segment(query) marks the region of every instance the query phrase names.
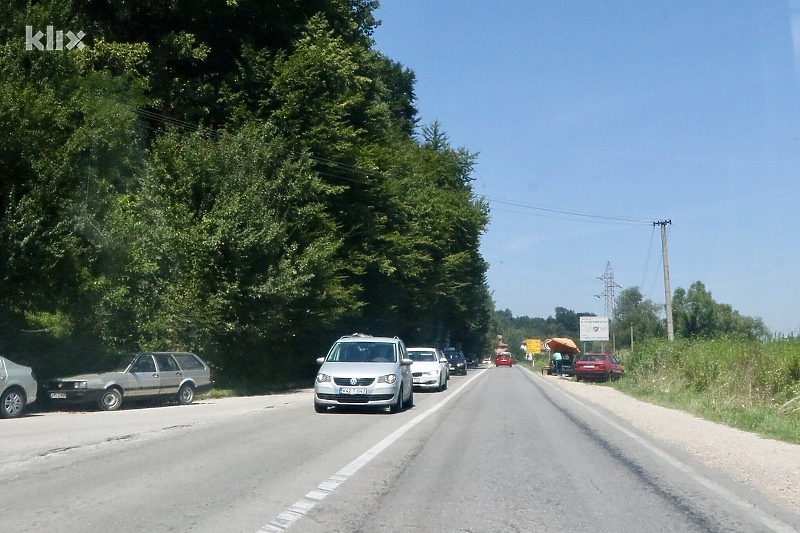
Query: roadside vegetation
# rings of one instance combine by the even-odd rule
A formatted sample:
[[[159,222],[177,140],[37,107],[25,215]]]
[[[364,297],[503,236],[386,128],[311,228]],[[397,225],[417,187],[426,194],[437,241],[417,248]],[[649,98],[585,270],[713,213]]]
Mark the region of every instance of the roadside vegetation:
[[[626,369],[625,377],[612,385],[618,389],[637,398],[667,407],[680,409],[706,419],[787,442],[800,443],[800,342],[793,338],[762,341],[730,338],[696,340],[678,339],[672,342],[661,339],[652,339],[635,345],[635,350],[626,349],[618,354]]]

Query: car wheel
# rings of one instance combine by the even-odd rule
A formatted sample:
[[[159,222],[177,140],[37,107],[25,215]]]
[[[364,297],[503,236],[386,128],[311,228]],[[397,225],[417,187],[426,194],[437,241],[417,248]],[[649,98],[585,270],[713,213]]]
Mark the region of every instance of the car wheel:
[[[413,388],[412,388],[409,395],[407,402],[404,403],[403,406],[404,409],[408,409],[412,408],[414,404],[413,393]]]
[[[390,407],[390,412],[392,413],[396,413],[400,411],[402,409],[403,405],[403,392],[402,385],[399,391],[397,399],[395,403]]]
[[[99,401],[99,409],[106,411],[115,411],[120,409],[122,401],[122,394],[117,388],[112,388],[105,391]]]
[[[16,388],[11,388],[5,392],[0,400],[0,417],[7,419],[16,418],[22,416],[26,402],[24,392]]]
[[[577,382],[579,382],[583,379],[580,376],[576,375],[575,377]]]
[[[177,398],[180,405],[188,405],[192,403],[194,398],[194,389],[192,385],[187,383],[180,387]]]

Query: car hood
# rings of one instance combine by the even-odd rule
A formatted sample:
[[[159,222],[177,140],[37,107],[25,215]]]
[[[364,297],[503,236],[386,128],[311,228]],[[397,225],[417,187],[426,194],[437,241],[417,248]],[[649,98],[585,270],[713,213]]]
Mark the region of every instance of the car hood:
[[[349,377],[371,377],[399,372],[398,371],[400,366],[398,363],[375,363],[371,362],[367,363],[361,362],[324,362],[319,371],[319,372],[339,376],[345,375]]]
[[[116,382],[130,379],[130,374],[126,372],[116,371],[111,372],[95,373],[90,373],[82,374],[66,377],[57,378],[52,381],[100,381],[105,382],[114,381]]]

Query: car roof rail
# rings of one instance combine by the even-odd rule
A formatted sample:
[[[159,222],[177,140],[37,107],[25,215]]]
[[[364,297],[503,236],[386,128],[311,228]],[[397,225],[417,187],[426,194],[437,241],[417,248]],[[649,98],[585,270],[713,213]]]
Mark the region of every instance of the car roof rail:
[[[371,335],[360,333],[356,333],[358,332],[348,335],[344,335],[340,338],[344,338],[363,337],[371,337]]]

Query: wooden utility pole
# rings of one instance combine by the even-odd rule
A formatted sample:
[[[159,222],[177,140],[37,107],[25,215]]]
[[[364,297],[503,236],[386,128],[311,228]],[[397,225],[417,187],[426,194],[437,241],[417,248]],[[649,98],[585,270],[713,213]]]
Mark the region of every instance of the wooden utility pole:
[[[674,331],[672,310],[671,301],[671,294],[667,246],[666,225],[671,224],[671,220],[665,220],[663,221],[653,222],[653,226],[657,225],[661,226],[662,253],[664,276],[666,311],[667,337],[669,341],[674,341]]]

